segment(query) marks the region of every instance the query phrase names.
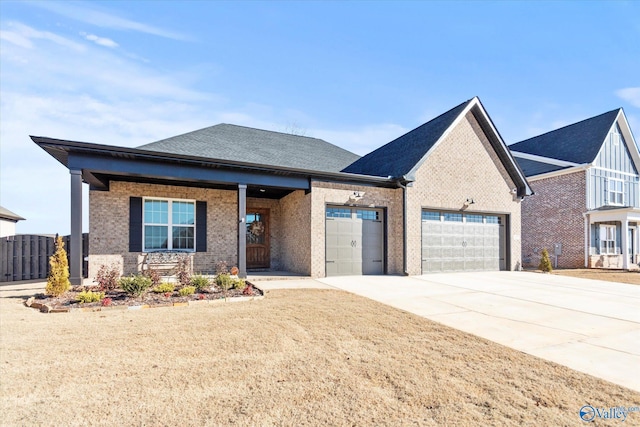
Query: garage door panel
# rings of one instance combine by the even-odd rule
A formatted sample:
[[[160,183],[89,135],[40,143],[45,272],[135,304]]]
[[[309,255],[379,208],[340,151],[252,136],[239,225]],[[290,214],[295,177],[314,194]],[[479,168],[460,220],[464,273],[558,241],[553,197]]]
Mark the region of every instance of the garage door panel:
[[[496,215],[450,212],[432,212],[423,215],[422,228],[422,272],[499,270],[501,266],[501,256],[504,249],[501,237],[503,226],[495,223],[500,217]]]
[[[328,207],[326,213],[326,237],[325,241],[326,271],[327,276],[344,275],[377,274],[384,274],[384,226],[382,220],[382,210],[347,208],[344,207],[334,208]],[[340,217],[331,217],[329,217],[339,211]]]

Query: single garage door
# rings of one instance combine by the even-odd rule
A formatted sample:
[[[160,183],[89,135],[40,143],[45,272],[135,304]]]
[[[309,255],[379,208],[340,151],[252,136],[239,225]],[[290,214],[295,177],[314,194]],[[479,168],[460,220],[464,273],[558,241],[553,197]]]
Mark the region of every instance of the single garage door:
[[[422,215],[422,273],[436,272],[505,270],[505,216],[486,214],[423,210]]]
[[[326,207],[326,276],[347,275],[378,274],[384,274],[384,238],[383,211],[378,209],[368,209],[345,207]]]

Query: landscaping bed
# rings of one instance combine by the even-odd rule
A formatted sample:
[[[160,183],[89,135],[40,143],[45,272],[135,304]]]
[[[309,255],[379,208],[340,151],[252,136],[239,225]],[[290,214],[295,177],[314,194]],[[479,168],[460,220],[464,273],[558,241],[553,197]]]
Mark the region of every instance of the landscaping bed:
[[[97,287],[78,286],[58,297],[48,296],[43,293],[39,293],[27,300],[26,305],[40,310],[44,312],[65,312],[74,309],[99,309],[111,307],[136,307],[140,306],[157,307],[180,305],[185,305],[197,301],[212,301],[246,297],[263,297],[263,291],[248,283],[243,289],[230,289],[225,291],[213,286],[207,289],[203,289],[191,295],[180,295],[178,290],[165,293],[147,292],[137,297],[132,296],[120,289],[104,291],[104,297],[99,301],[82,303],[78,295],[87,291],[98,291]]]

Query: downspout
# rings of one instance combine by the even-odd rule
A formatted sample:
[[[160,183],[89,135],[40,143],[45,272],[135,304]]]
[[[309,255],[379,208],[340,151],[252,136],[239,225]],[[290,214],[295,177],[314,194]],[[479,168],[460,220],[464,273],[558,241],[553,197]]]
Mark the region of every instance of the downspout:
[[[408,259],[407,255],[408,251],[407,249],[408,245],[407,232],[407,206],[408,202],[407,191],[407,185],[402,183],[402,182],[399,178],[397,182],[399,187],[403,189],[403,208],[402,212],[403,224],[403,274],[408,277]]]

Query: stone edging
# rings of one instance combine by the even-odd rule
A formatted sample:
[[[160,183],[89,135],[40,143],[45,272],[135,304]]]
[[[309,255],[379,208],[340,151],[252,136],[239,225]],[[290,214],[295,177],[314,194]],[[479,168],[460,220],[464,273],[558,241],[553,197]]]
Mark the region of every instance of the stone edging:
[[[30,297],[24,304],[28,307],[34,308],[44,313],[57,313],[80,312],[94,312],[114,310],[138,310],[165,307],[185,307],[205,305],[216,305],[231,302],[240,302],[258,300],[264,299],[264,290],[263,295],[257,296],[246,296],[226,298],[222,298],[215,300],[197,300],[185,302],[179,302],[162,304],[127,306],[111,306],[105,307],[101,306],[93,307],[54,307],[49,305],[36,302],[34,297]]]

